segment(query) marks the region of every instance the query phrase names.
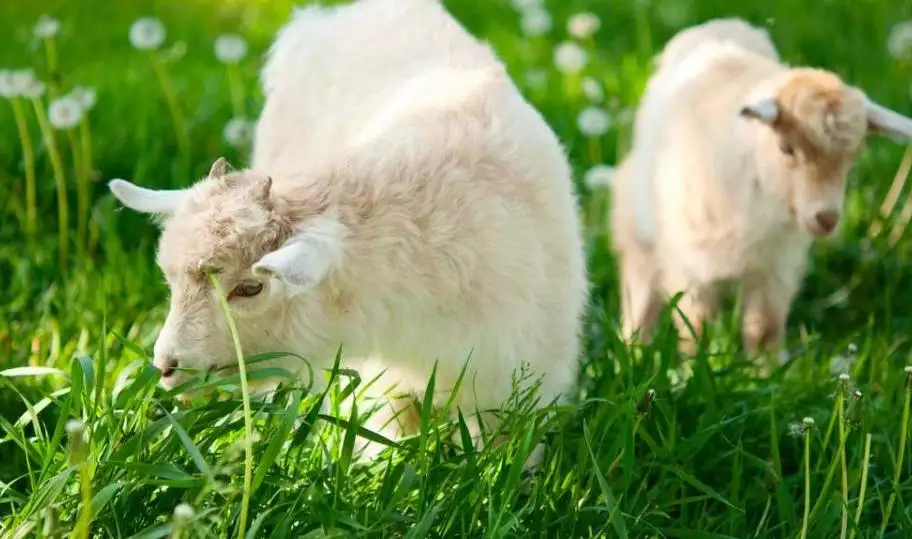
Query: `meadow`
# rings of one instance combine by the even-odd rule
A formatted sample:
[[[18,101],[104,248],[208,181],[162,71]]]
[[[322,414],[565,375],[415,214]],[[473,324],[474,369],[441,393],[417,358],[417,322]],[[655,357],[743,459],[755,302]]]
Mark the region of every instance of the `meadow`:
[[[144,216],[118,208],[105,183],[119,177],[156,188],[184,186],[204,175],[215,158],[224,155],[235,167],[246,164],[251,123],[262,103],[257,77],[263,53],[295,4],[290,0],[140,0],[96,2],[85,0],[8,0],[0,5],[0,301],[0,537],[338,537],[901,538],[912,534],[912,460],[908,438],[912,392],[912,292],[909,176],[912,150],[884,139],[873,139],[850,176],[844,224],[834,238],[815,243],[806,282],[789,318],[789,361],[766,371],[740,349],[733,310],[712,327],[682,377],[668,312],[652,345],[627,348],[618,338],[618,292],[606,212],[612,167],[628,146],[631,116],[652,66],[652,57],[676,30],[712,17],[734,14],[766,26],[787,62],[830,68],[902,114],[911,114],[912,4],[907,0],[772,0],[731,3],[724,0],[446,0],[445,5],[470,31],[493,44],[526,97],[540,109],[567,147],[583,212],[592,289],[579,387],[575,402],[546,414],[529,412],[529,395],[518,394],[504,415],[509,441],[480,450],[456,450],[452,438],[467,435],[464,420],[443,421],[443,413],[420,401],[421,433],[389,448],[372,466],[355,465],[351,456],[355,436],[374,436],[335,406],[324,413],[305,384],[290,378],[246,418],[237,376],[206,382],[210,395],[183,406],[158,386],[150,351],[167,309],[167,288],[153,260],[158,230]],[[327,373],[332,403],[367,383],[355,373],[338,367]],[[549,452],[534,474],[522,472],[524,457],[541,440]],[[246,358],[254,380],[257,358]]]

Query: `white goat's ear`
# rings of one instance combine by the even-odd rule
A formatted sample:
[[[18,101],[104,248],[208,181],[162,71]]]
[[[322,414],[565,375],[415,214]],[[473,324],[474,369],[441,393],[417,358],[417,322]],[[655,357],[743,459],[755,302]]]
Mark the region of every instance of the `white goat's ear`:
[[[231,169],[230,165],[225,157],[218,157],[213,163],[210,169],[208,176],[212,178],[220,178],[229,173]]]
[[[780,111],[779,107],[774,97],[760,97],[759,99],[753,100],[741,107],[740,114],[741,116],[754,119],[768,124],[772,124],[776,122],[779,117]]]
[[[912,139],[912,119],[868,99],[866,105],[866,111],[868,122],[868,130],[869,134],[879,134],[895,140],[905,140]]]
[[[274,277],[297,292],[308,291],[317,285],[341,262],[346,229],[338,220],[332,217],[320,216],[306,223],[299,232],[290,238],[278,249],[265,255],[252,266],[253,273],[259,277]]]
[[[108,184],[109,188],[116,198],[127,207],[139,212],[167,216],[172,215],[186,195],[186,190],[155,190],[141,187],[122,179],[113,179]]]

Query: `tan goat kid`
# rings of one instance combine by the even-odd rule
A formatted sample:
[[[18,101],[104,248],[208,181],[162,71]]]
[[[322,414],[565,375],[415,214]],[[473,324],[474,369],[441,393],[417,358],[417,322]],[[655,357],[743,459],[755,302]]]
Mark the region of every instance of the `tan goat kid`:
[[[705,321],[716,313],[722,285],[733,282],[743,293],[742,338],[746,351],[781,350],[789,309],[805,275],[808,249],[814,238],[832,235],[840,220],[847,174],[870,133],[901,139],[912,138],[912,121],[871,101],[864,93],[826,70],[783,65],[767,33],[738,19],[716,19],[679,32],[664,48],[638,111],[632,148],[619,166],[613,190],[611,224],[620,268],[623,336],[648,341],[660,309],[669,296],[684,292],[675,314],[683,353],[693,353]]]
[[[183,380],[182,368],[204,370],[235,362],[228,328],[206,273],[214,270],[227,292],[245,353],[291,352],[313,360],[315,369],[329,368],[341,344],[344,364],[358,369],[365,381],[386,370],[374,386],[420,397],[437,360],[437,404],[444,402],[468,359],[468,370],[456,402],[466,416],[501,407],[512,391],[512,378],[525,362],[532,381],[540,377],[540,405],[568,396],[576,381],[582,317],[588,292],[579,216],[569,166],[560,143],[539,113],[524,100],[491,50],[474,39],[434,0],[366,0],[341,7],[312,6],[300,9],[274,42],[262,74],[266,103],[258,124],[251,169],[233,172],[219,159],[206,179],[182,191],[156,191],[121,180],[112,181],[111,190],[129,208],[163,216],[158,261],[171,288],[171,309],[155,346],[155,361],[168,388]],[[375,414],[368,427],[393,439],[414,432],[414,424],[389,420],[413,403],[390,400],[385,414]]]

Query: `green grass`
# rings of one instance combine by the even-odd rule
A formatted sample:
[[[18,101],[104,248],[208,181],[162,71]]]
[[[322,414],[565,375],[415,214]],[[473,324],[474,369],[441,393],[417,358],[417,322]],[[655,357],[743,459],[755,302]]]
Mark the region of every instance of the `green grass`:
[[[157,231],[143,216],[119,209],[103,184],[114,176],[163,187],[185,185],[203,174],[219,154],[243,166],[246,151],[226,145],[221,133],[233,110],[227,70],[213,58],[212,42],[221,32],[243,33],[252,50],[238,69],[249,113],[262,105],[255,81],[261,55],[292,7],[289,0],[91,2],[87,0],[12,1],[0,6],[0,67],[31,67],[66,91],[79,84],[98,89],[98,103],[88,116],[92,170],[84,177],[74,163],[73,139],[57,131],[72,232],[85,217],[87,239],[67,238],[68,263],[60,267],[55,172],[31,106],[23,109],[34,148],[38,233],[26,235],[26,164],[12,107],[0,100],[0,426],[0,536],[7,537],[541,537],[860,538],[912,536],[912,466],[907,439],[912,381],[903,369],[910,361],[912,286],[908,265],[912,241],[901,220],[905,192],[891,215],[879,212],[906,148],[877,138],[851,174],[845,227],[837,238],[816,244],[806,282],[788,326],[793,361],[763,376],[738,348],[733,314],[721,319],[692,363],[692,376],[683,384],[675,374],[674,334],[667,316],[653,346],[628,350],[617,339],[617,284],[604,210],[608,193],[584,187],[582,174],[597,161],[614,162],[630,135],[621,121],[603,138],[588,141],[576,128],[576,115],[587,105],[575,79],[563,79],[552,66],[551,49],[565,37],[565,19],[579,9],[593,10],[603,19],[586,72],[606,87],[606,106],[614,115],[635,105],[656,50],[678,27],[730,12],[770,26],[785,59],[832,69],[866,89],[876,99],[909,115],[910,63],[892,60],[885,47],[891,24],[912,16],[909,0],[763,0],[726,7],[724,0],[621,2],[570,0],[549,2],[556,26],[548,37],[522,38],[513,9],[496,0],[447,0],[455,16],[499,51],[519,84],[560,135],[572,158],[585,214],[592,294],[579,399],[547,416],[529,412],[528,396],[518,395],[506,412],[507,444],[462,452],[452,441],[468,437],[464,419],[446,423],[439,412],[421,402],[422,432],[388,449],[372,467],[354,466],[351,455],[365,410],[320,410],[307,387],[289,378],[271,399],[246,402],[235,389],[264,374],[252,367],[246,375],[209,383],[215,394],[184,407],[156,386],[158,371],[149,364],[149,351],[166,312],[167,290],[152,260]],[[134,18],[159,16],[169,30],[164,49],[186,51],[166,64],[190,146],[184,155],[149,54],[131,49],[126,35]],[[42,13],[51,13],[64,24],[55,40],[58,70],[50,74],[44,50],[31,38],[31,27]],[[328,391],[333,404],[369,382],[336,367]],[[522,472],[523,457],[541,440],[549,447],[546,458],[534,476]],[[90,212],[79,214],[77,178],[91,185]],[[548,86],[537,90],[524,83],[530,69],[547,69]],[[852,344],[847,383],[838,379],[840,360]],[[74,418],[84,425],[84,437],[72,435]]]

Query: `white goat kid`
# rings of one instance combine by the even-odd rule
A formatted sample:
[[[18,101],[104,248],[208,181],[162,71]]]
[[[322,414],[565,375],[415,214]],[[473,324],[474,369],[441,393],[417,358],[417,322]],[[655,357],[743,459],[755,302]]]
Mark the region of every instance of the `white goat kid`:
[[[538,112],[522,98],[492,51],[475,40],[434,0],[366,0],[342,7],[311,6],[298,11],[274,42],[262,73],[266,103],[258,123],[251,169],[232,172],[220,158],[205,179],[184,190],[156,191],[121,180],[111,181],[110,190],[129,208],[162,216],[158,261],[172,290],[170,312],[155,345],[154,363],[163,371],[163,385],[172,387],[183,379],[182,368],[204,370],[233,363],[231,337],[206,273],[215,271],[228,294],[245,353],[290,352],[312,359],[317,369],[330,367],[340,344],[345,365],[360,369],[363,380],[385,371],[375,388],[397,384],[397,390],[419,397],[437,360],[437,403],[445,402],[467,359],[467,373],[456,402],[465,414],[500,408],[510,395],[513,376],[525,362],[532,377],[541,377],[540,406],[568,396],[576,381],[582,317],[588,295],[579,216],[569,165],[559,141]],[[413,431],[415,426],[386,421],[412,404],[390,400],[386,415],[375,415],[367,426],[393,439]]]
[[[738,19],[717,19],[680,31],[663,49],[638,111],[632,148],[619,166],[613,190],[611,224],[620,267],[622,336],[647,341],[666,297],[684,292],[674,316],[681,336],[681,352],[693,353],[705,320],[715,314],[722,284],[738,284],[743,292],[742,340],[748,353],[781,348],[788,312],[805,274],[808,249],[813,238],[831,235],[839,223],[848,173],[869,134],[881,134],[897,139],[912,138],[912,120],[871,101],[864,93],[826,70],[783,65],[766,31]],[[685,318],[697,333],[692,335]]]

